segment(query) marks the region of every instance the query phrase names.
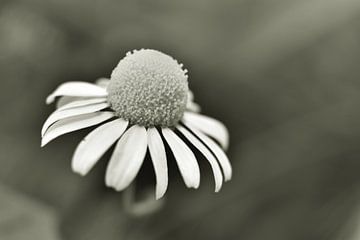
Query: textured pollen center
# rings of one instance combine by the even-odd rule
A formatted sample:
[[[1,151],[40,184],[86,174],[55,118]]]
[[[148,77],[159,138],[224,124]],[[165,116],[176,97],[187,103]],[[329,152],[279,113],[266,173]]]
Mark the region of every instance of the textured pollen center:
[[[155,126],[170,127],[176,125],[182,117],[186,107],[188,90],[188,84],[186,72],[176,60],[169,56],[156,50],[143,49],[141,50],[127,53],[126,57],[122,59],[112,73],[110,82],[108,86],[108,101],[118,117],[128,120],[132,123],[148,127]]]

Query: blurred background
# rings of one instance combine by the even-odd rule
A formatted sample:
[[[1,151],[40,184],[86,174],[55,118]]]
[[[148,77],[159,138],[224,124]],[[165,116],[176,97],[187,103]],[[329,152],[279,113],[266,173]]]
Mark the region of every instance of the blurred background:
[[[267,240],[312,239],[360,239],[360,113],[359,109],[360,91],[360,0],[178,0],[174,1],[86,0],[1,0],[0,5],[0,74],[1,78],[0,159],[0,240],[35,239],[57,240],[128,239],[220,239]],[[189,71],[190,86],[204,113],[221,120],[229,127],[231,142],[228,154],[233,165],[233,180],[225,185],[220,193],[213,193],[213,181],[210,168],[205,164],[201,165],[202,177],[201,187],[197,191],[186,189],[176,169],[170,171],[170,184],[164,207],[158,212],[139,218],[128,215],[121,204],[122,195],[104,187],[104,171],[109,154],[84,178],[72,173],[70,166],[72,154],[77,144],[89,129],[64,136],[40,150],[40,127],[54,106],[45,106],[45,97],[61,83],[68,81],[93,81],[100,77],[109,77],[112,70],[128,50],[151,47],[164,52],[181,61]],[[140,173],[138,187],[155,180],[150,166],[149,171]]]

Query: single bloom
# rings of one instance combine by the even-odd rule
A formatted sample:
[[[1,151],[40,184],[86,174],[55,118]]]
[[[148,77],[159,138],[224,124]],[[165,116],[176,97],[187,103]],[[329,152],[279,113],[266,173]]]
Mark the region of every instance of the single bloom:
[[[46,120],[41,131],[42,141],[40,145],[44,146],[54,139],[64,134],[92,126],[99,125],[82,140],[77,147],[72,159],[72,167],[73,171],[85,176],[112,145],[116,145],[106,169],[105,184],[120,192],[129,186],[139,172],[147,151],[149,151],[156,177],[156,199],[160,198],[165,194],[168,184],[168,171],[165,144],[170,148],[186,186],[190,188],[198,188],[200,183],[200,172],[198,162],[188,144],[193,145],[208,161],[212,169],[215,181],[215,191],[219,192],[224,181],[230,180],[232,175],[232,167],[224,151],[228,146],[228,132],[225,126],[217,120],[200,114],[200,108],[193,100],[193,95],[188,86],[187,70],[173,58],[159,51],[148,49],[129,51],[112,72],[110,79],[105,78],[97,80],[95,84],[83,82],[67,82],[61,85],[45,99],[48,105],[58,98],[56,110]]]

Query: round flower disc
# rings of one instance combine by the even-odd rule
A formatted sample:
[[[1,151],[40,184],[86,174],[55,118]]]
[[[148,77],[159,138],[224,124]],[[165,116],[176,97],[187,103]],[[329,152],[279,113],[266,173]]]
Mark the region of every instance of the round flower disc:
[[[148,49],[142,49],[142,50],[130,52],[122,59],[112,73],[109,85],[107,89],[108,93],[108,101],[118,117],[128,120],[132,123],[148,127],[153,126],[171,127],[176,125],[182,117],[186,107],[188,91],[188,84],[186,72],[176,60],[169,56],[159,51]]]

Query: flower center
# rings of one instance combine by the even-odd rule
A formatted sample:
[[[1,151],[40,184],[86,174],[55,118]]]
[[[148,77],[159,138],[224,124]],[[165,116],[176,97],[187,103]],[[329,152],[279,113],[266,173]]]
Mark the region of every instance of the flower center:
[[[156,50],[147,49],[129,51],[113,71],[111,77],[107,90],[108,92],[108,101],[118,117],[128,120],[132,123],[148,127],[152,126],[171,127],[177,124],[182,117],[186,108],[188,89],[188,84],[186,72],[176,60],[169,56]]]

